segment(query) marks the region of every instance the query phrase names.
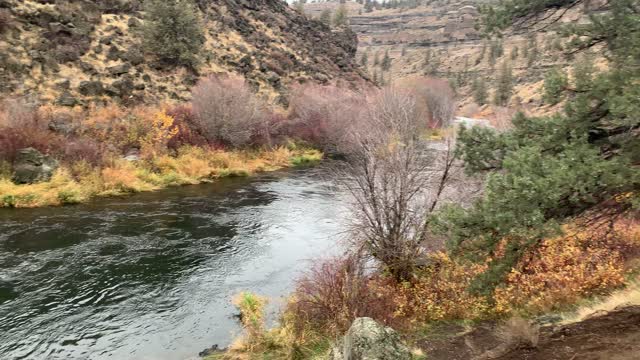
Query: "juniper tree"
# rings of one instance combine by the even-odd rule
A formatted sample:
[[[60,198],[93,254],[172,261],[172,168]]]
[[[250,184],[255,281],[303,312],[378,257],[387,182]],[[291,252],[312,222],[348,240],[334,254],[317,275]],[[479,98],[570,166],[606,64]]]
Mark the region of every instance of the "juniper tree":
[[[360,62],[361,66],[366,67],[368,66],[368,52],[366,51],[362,54]]]
[[[494,97],[494,104],[500,106],[506,106],[508,103],[511,97],[513,89],[513,78],[512,69],[508,62],[504,61],[497,76]]]
[[[483,105],[487,103],[488,94],[486,84],[484,80],[480,76],[474,80],[472,85],[472,89],[474,101],[479,105]]]
[[[381,64],[381,67],[383,71],[388,71],[391,67],[392,60],[391,59],[389,55],[389,50],[385,51],[385,54]]]
[[[539,52],[537,42],[537,38],[535,34],[529,37],[529,38],[527,46],[528,50],[527,55],[527,66],[530,67],[534,65],[538,58]]]
[[[323,23],[328,26],[331,26],[331,19],[332,15],[331,10],[327,9],[326,9],[322,11],[319,17],[319,21]]]
[[[344,4],[340,4],[340,5],[336,11],[333,18],[333,25],[337,27],[341,26],[345,26],[348,25],[348,15],[346,7]]]
[[[566,89],[568,99],[564,111],[548,117],[530,117],[520,114],[513,118],[511,130],[500,132],[485,128],[462,129],[458,137],[458,154],[470,173],[487,173],[485,194],[470,208],[450,207],[439,216],[440,226],[449,236],[449,246],[452,251],[478,255],[481,259],[493,253],[500,242],[504,255],[492,262],[490,268],[476,283],[478,289],[491,289],[525,250],[539,243],[541,238],[559,233],[559,225],[570,220],[605,225],[640,208],[640,143],[639,139],[640,87],[640,8],[637,0],[607,0],[608,11],[592,15],[592,22],[564,26],[563,34],[571,39],[568,51],[579,52],[599,47],[610,63],[606,70],[593,75],[590,79],[582,79],[580,89]],[[483,8],[485,29],[491,34],[509,26],[516,31],[535,31],[559,20],[566,9],[580,5],[584,0],[507,0],[498,8]]]
[[[156,57],[162,62],[169,65],[195,67],[198,62],[198,56],[205,41],[202,24],[197,10],[190,0],[146,0],[145,5],[145,20],[142,30],[142,42],[145,49]]]

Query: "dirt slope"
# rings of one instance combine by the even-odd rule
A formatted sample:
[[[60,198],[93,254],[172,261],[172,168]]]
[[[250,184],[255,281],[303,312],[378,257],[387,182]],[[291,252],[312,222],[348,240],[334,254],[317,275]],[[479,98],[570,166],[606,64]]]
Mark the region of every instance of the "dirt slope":
[[[534,348],[530,347],[519,347],[507,352],[491,352],[501,344],[495,335],[495,326],[491,324],[486,324],[479,326],[470,332],[448,338],[424,340],[420,345],[429,360],[477,360],[482,359],[513,360],[640,360],[640,306],[630,306],[609,312],[597,313],[580,322],[559,326],[547,326],[541,328],[538,346]]]

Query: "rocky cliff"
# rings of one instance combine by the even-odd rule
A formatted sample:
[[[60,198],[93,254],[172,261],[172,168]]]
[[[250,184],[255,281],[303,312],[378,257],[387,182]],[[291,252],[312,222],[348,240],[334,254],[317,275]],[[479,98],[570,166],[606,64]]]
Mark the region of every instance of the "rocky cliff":
[[[200,0],[196,1],[205,29],[206,42],[201,55],[201,64],[197,71],[180,68],[166,68],[154,62],[141,49],[139,31],[145,17],[141,0],[0,0],[0,95],[27,96],[43,102],[54,102],[64,106],[116,100],[125,103],[154,102],[172,99],[181,100],[188,99],[190,88],[199,77],[214,73],[237,73],[242,75],[266,97],[276,101],[281,100],[291,84],[308,81],[326,83],[331,81],[353,83],[366,81],[354,60],[357,47],[357,37],[349,29],[333,30],[318,22],[309,20],[279,0]]]
[[[471,84],[479,79],[486,83],[490,101],[502,63],[507,63],[513,70],[514,89],[510,107],[517,108],[540,114],[551,110],[542,106],[541,96],[544,74],[551,68],[568,68],[577,59],[566,56],[566,40],[557,35],[551,27],[538,33],[520,34],[507,32],[503,39],[484,39],[476,28],[481,16],[479,12],[480,5],[494,0],[435,0],[419,2],[419,6],[377,10],[351,15],[350,20],[352,30],[358,34],[359,42],[358,61],[362,64],[362,56],[366,58],[366,71],[379,83],[388,83],[419,75],[433,76],[450,79],[458,91],[462,105],[473,103]],[[580,9],[573,9],[562,18],[561,23],[585,21],[585,13]],[[382,63],[386,52],[391,62],[386,69]]]

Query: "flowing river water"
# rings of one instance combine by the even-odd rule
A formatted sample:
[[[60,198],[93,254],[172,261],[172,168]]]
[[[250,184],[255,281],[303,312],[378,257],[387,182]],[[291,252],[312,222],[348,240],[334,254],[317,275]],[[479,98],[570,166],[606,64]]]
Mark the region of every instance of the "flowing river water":
[[[239,291],[248,290],[270,297],[272,318],[283,296],[291,290],[293,281],[309,264],[310,259],[337,253],[336,238],[340,232],[344,209],[344,197],[321,176],[323,171],[320,167],[264,174],[255,178],[228,179],[212,184],[175,188],[153,193],[145,193],[126,198],[97,200],[89,204],[68,207],[19,210],[0,210],[0,359],[185,359],[214,344],[226,345],[240,332],[231,300]]]

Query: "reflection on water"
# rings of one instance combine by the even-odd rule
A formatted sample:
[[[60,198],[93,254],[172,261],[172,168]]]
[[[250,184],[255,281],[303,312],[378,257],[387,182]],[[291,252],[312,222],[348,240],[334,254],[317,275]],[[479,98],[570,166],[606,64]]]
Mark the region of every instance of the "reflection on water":
[[[321,168],[271,174],[253,179],[229,179],[215,184],[176,188],[156,193],[140,194],[129,198],[101,200],[90,204],[72,207],[0,211],[0,359],[184,359],[215,343],[226,345],[238,330],[229,299],[241,290],[251,290],[271,297],[277,306],[277,298],[290,290],[292,280],[307,264],[308,259],[336,251],[335,236],[339,232],[342,204],[334,188],[320,177]]]

